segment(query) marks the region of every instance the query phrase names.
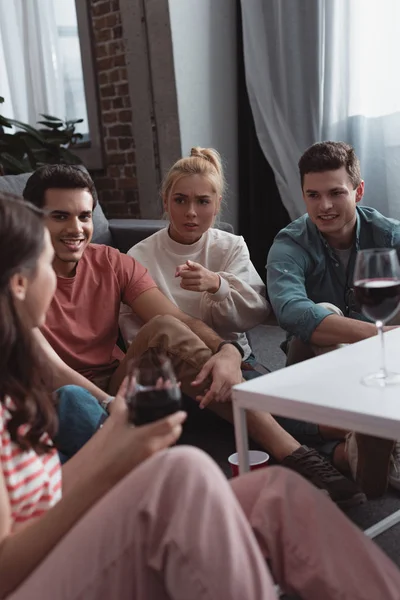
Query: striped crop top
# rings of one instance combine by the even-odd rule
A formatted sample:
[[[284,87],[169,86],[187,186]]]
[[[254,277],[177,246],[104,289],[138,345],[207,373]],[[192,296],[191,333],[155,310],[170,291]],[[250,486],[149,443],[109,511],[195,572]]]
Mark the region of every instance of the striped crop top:
[[[40,516],[61,499],[62,488],[61,481],[61,467],[56,449],[39,456],[34,450],[22,451],[11,439],[7,427],[7,423],[10,419],[11,415],[8,409],[12,409],[12,401],[7,397],[5,402],[0,404],[0,463],[8,493],[11,510],[12,528]]]

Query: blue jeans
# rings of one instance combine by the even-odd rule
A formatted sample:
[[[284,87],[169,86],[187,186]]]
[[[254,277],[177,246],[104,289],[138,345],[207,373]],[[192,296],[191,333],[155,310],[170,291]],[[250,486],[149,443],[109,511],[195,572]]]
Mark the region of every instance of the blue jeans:
[[[59,427],[57,435],[54,441],[56,447],[59,452],[61,463],[65,462],[81,449],[84,444],[89,440],[108,416],[107,412],[102,408],[96,398],[90,394],[87,390],[81,387],[73,385],[68,385],[59,389],[56,393],[58,398],[57,409],[59,421]]]

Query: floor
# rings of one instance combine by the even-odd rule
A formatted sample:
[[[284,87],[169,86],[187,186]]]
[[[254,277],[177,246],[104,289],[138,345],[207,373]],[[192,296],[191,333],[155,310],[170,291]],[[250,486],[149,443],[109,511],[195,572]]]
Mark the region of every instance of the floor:
[[[227,460],[228,456],[235,451],[233,427],[217,418],[209,411],[200,411],[194,403],[187,406],[189,415],[182,438],[180,443],[188,443],[200,447],[214,458],[226,475],[230,476],[229,466]],[[276,370],[284,366],[284,355],[278,346],[284,337],[282,330],[274,326],[260,326],[251,333],[251,343],[258,360],[272,370]],[[381,499],[372,501],[348,511],[348,516],[359,526],[363,529],[367,528],[396,510],[400,509],[400,493],[391,490]],[[400,524],[378,537],[375,540],[384,551],[400,566]]]

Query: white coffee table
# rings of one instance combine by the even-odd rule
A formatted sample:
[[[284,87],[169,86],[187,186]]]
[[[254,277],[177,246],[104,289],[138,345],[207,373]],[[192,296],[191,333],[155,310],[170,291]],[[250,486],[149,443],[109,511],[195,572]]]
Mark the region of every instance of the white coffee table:
[[[239,457],[239,472],[243,473],[249,470],[248,457],[248,438],[245,414],[246,409],[263,410],[279,416],[295,418],[328,426],[332,426],[390,439],[400,439],[400,386],[390,386],[383,388],[366,387],[361,382],[362,376],[377,370],[380,365],[380,347],[378,338],[374,337],[252,380],[233,387],[233,402],[236,444]],[[400,372],[400,328],[385,334],[387,366],[389,370]],[[400,521],[400,509],[364,532],[370,537],[375,537]]]

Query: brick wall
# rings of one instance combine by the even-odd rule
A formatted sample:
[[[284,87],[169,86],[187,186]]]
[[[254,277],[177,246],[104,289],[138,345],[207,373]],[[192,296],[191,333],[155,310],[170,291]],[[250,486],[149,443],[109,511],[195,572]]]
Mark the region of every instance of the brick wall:
[[[108,217],[140,217],[135,162],[135,146],[133,137],[131,105],[127,77],[119,0],[90,0],[90,7],[93,32],[94,54],[97,76],[101,129],[104,147],[105,166],[104,170],[92,172],[101,203]]]

